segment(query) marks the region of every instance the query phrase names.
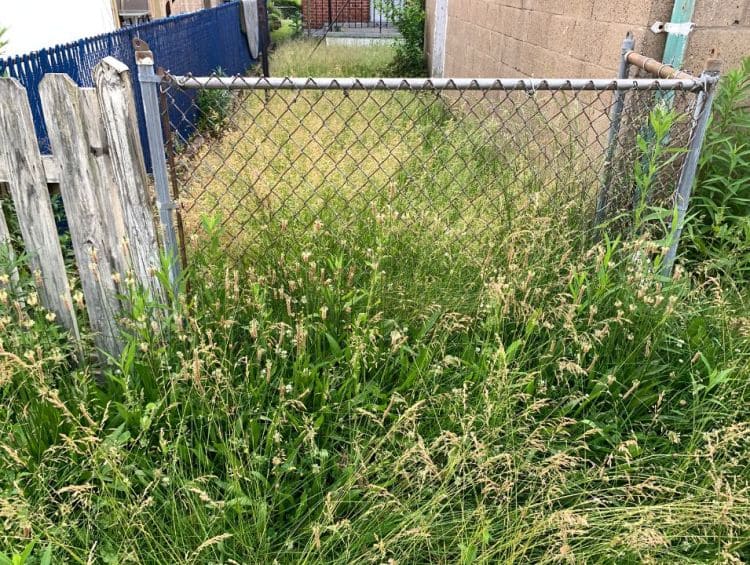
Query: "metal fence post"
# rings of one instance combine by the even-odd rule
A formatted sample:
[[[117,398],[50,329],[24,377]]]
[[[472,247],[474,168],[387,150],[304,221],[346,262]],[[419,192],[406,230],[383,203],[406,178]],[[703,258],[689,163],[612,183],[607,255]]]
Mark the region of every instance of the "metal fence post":
[[[694,127],[685,159],[680,174],[674,197],[677,214],[670,238],[670,245],[665,257],[661,272],[665,276],[670,276],[675,262],[691,194],[697,170],[701,150],[710,118],[721,67],[721,62],[717,59],[709,59],[700,77],[704,82],[704,90],[699,94],[694,113]]]
[[[134,38],[135,57],[138,69],[138,77],[141,90],[146,128],[157,199],[160,222],[163,229],[163,244],[170,263],[170,282],[174,285],[179,275],[179,249],[172,214],[176,207],[170,195],[169,182],[160,114],[158,89],[162,79],[154,71],[154,59],[147,43],[139,38]]]
[[[605,219],[609,201],[610,187],[613,175],[612,168],[623,114],[626,91],[616,90],[614,94],[614,101],[610,115],[610,125],[608,137],[608,145],[605,157],[601,186],[597,200],[594,227],[599,226]],[[618,79],[627,79],[630,66],[627,59],[627,53],[635,48],[635,40],[632,33],[628,32],[621,45],[621,55],[618,75]]]
[[[270,31],[270,21],[268,9],[268,0],[264,0],[258,4],[259,12],[258,24],[259,26],[259,41],[261,52],[261,59],[262,73],[264,77],[270,76],[269,61],[269,51],[271,42]]]

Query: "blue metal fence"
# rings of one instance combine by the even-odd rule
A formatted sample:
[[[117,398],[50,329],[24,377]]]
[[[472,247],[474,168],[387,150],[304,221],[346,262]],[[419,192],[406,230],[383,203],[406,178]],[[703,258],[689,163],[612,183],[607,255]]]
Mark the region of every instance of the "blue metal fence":
[[[106,56],[113,56],[128,65],[137,84],[137,77],[132,40],[137,36],[149,44],[156,59],[155,64],[178,74],[208,75],[220,67],[227,75],[244,74],[254,61],[251,56],[245,34],[241,30],[241,7],[239,2],[232,2],[218,7],[158,20],[121,29],[114,32],[84,39],[21,56],[0,60],[0,77],[6,73],[20,81],[27,89],[40,148],[43,153],[50,153],[50,148],[38,90],[39,83],[46,73],[66,73],[80,86],[93,86],[92,72],[97,63]],[[139,87],[135,85],[135,92],[140,134],[147,166],[150,171],[150,162]],[[184,112],[189,113],[191,100],[184,100]]]

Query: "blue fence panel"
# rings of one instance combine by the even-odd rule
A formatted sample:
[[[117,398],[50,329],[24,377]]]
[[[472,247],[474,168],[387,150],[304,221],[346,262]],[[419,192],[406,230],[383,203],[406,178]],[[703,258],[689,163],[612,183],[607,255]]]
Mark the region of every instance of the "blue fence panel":
[[[154,54],[155,64],[177,74],[208,75],[220,67],[226,75],[244,74],[255,61],[251,56],[246,36],[241,30],[241,6],[239,2],[232,2],[217,7],[123,28],[114,32],[84,39],[25,55],[0,60],[0,75],[7,73],[26,87],[41,151],[46,154],[51,153],[38,90],[39,83],[46,73],[66,73],[80,86],[93,86],[93,69],[100,60],[107,56],[113,56],[126,64],[131,70],[134,82],[137,83],[137,73],[132,40],[137,37],[147,42]],[[181,107],[172,109],[180,115],[180,120],[173,123],[183,123],[181,134],[186,138],[190,135],[195,119],[195,109],[189,97],[179,99]],[[138,121],[147,169],[151,170],[145,125],[142,109],[140,88],[136,85],[135,92]]]

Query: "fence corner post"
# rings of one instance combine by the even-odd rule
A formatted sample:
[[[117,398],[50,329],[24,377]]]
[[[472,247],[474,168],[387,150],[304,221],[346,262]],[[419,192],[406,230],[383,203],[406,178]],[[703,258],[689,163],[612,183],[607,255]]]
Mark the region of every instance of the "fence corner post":
[[[663,262],[661,274],[667,277],[671,276],[676,258],[688,208],[690,198],[697,171],[701,150],[712,112],[712,108],[721,70],[721,59],[708,58],[700,77],[703,83],[703,89],[699,94],[693,116],[693,129],[692,134],[674,195],[674,204],[677,213],[669,238],[670,244]]]
[[[615,155],[625,101],[625,91],[619,90],[614,90],[614,102],[610,114],[610,124],[607,149],[603,166],[602,180],[597,199],[594,226],[595,230],[605,219],[606,211],[609,206],[610,188],[613,173],[612,168]],[[634,50],[635,42],[633,35],[629,30],[623,40],[621,47],[621,54],[618,73],[618,79],[628,79],[629,67],[627,56],[628,52]]]
[[[144,114],[147,132],[147,136],[154,180],[160,221],[163,232],[163,246],[169,260],[170,269],[169,274],[171,283],[174,289],[180,272],[179,261],[179,249],[173,219],[173,212],[176,206],[170,195],[165,149],[159,105],[159,98],[158,89],[162,79],[154,71],[154,57],[147,43],[139,38],[134,38],[133,43],[138,71],[138,78],[141,90]]]

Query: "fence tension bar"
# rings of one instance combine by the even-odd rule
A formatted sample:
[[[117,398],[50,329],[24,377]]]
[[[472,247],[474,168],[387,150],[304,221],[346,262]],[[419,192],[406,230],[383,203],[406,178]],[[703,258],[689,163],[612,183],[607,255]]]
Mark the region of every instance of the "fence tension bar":
[[[708,125],[712,112],[712,108],[721,69],[721,60],[717,58],[709,58],[700,77],[704,84],[704,90],[699,93],[693,117],[695,123],[688,149],[675,192],[674,200],[676,209],[676,215],[670,238],[670,244],[664,259],[661,274],[667,277],[671,276],[677,253],[698,165],[700,154]],[[712,55],[716,54],[712,49]]]
[[[613,173],[612,169],[622,118],[626,92],[617,90],[614,95],[614,102],[610,115],[610,128],[608,134],[608,143],[604,166],[604,171],[596,206],[594,229],[598,228],[606,218],[606,211],[610,204],[609,199],[610,188]],[[627,55],[635,48],[635,40],[632,32],[628,31],[621,45],[621,54],[618,75],[618,79],[627,79],[629,74],[630,66]],[[600,234],[596,231],[594,237],[598,240]]]
[[[166,160],[166,153],[162,131],[162,126],[159,107],[159,85],[162,79],[154,72],[154,58],[147,43],[139,38],[134,38],[133,43],[138,71],[138,75],[141,91],[147,135],[157,199],[160,222],[163,230],[163,245],[169,261],[169,276],[172,287],[176,291],[176,282],[180,274],[179,257],[179,249],[171,212],[177,208],[170,196],[170,191]]]

